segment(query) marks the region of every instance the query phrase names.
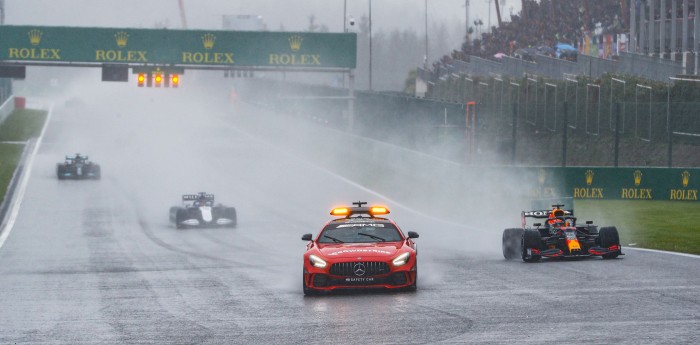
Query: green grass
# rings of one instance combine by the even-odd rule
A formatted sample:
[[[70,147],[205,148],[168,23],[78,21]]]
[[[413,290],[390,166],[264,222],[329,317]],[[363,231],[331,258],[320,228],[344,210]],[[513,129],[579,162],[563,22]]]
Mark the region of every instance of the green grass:
[[[24,149],[24,145],[12,144],[4,144],[0,143],[0,197],[4,198],[7,188]]]
[[[0,141],[25,141],[39,136],[47,116],[47,112],[42,110],[22,109],[18,109],[8,116],[4,123],[0,127]]]
[[[2,143],[7,141],[22,142],[40,135],[42,128],[47,116],[47,111],[24,109],[20,109],[13,112],[0,126],[0,198],[4,198],[6,192],[20,158],[24,149],[25,145],[12,143]]]
[[[586,220],[593,220],[596,225],[615,225],[620,233],[620,239],[623,246],[634,244],[638,247],[696,254],[700,254],[700,202],[653,201],[597,200],[575,200],[575,213],[580,223]]]

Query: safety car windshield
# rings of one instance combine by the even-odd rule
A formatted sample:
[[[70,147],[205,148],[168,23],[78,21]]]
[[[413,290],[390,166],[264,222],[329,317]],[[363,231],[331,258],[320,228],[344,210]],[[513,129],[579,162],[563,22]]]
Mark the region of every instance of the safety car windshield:
[[[319,243],[365,243],[388,242],[397,242],[403,240],[398,230],[393,224],[385,223],[359,222],[357,223],[348,223],[330,224],[325,227],[318,240]]]

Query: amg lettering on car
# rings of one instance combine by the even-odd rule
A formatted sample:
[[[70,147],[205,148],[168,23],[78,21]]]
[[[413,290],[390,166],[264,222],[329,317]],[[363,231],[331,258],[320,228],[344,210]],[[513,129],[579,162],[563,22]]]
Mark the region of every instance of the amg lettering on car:
[[[328,254],[329,255],[338,255],[352,253],[371,253],[388,255],[392,253],[388,251],[379,250],[375,249],[344,249],[346,250],[341,250]]]
[[[384,224],[376,224],[358,223],[354,223],[352,224],[342,224],[337,226],[337,228],[354,227],[384,227]]]

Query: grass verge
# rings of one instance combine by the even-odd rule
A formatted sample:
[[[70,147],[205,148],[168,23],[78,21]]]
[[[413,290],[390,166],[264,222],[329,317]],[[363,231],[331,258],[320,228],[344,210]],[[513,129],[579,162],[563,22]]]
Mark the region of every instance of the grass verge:
[[[22,154],[25,145],[19,144],[12,144],[0,143],[0,196],[4,197],[16,167]]]
[[[4,198],[8,187],[23,151],[26,145],[19,143],[6,143],[9,142],[24,142],[28,140],[39,136],[47,116],[47,111],[27,109],[17,109],[0,125],[0,198]]]
[[[42,110],[24,109],[18,109],[8,116],[8,117],[0,126],[0,142],[7,141],[25,141],[31,138],[35,138],[39,136],[47,116],[47,112]]]
[[[614,225],[618,228],[622,245],[627,246],[634,244],[638,247],[696,254],[700,255],[700,202],[607,200],[575,200],[575,212],[579,222],[592,219],[596,225]]]

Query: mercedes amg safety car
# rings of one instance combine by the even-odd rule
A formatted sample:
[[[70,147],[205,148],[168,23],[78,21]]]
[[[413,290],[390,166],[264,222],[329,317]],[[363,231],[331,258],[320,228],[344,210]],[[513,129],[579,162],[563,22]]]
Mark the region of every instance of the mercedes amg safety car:
[[[504,257],[508,260],[520,257],[526,262],[538,262],[542,257],[553,258],[559,257],[572,258],[592,256],[600,256],[604,259],[611,259],[622,255],[618,232],[615,226],[598,227],[591,221],[586,221],[584,225],[578,225],[573,209],[567,210],[561,208],[565,205],[555,204],[552,210],[530,211],[521,212],[522,228],[512,228],[503,230],[502,247]],[[526,222],[527,218],[545,219],[544,223],[535,223],[528,227]]]
[[[101,175],[101,170],[100,165],[94,163],[89,160],[88,156],[83,156],[78,152],[74,157],[66,156],[64,163],[57,163],[57,175],[58,179],[100,179]]]
[[[177,229],[204,227],[236,227],[237,223],[237,215],[235,207],[228,207],[221,204],[215,205],[215,195],[201,192],[197,194],[188,194],[182,196],[182,206],[174,206],[170,208],[169,215],[170,222],[174,224]]]
[[[303,292],[308,295],[323,291],[329,291],[339,289],[356,289],[375,288],[416,290],[417,284],[417,249],[413,239],[420,237],[416,232],[409,231],[407,237],[393,220],[379,217],[390,213],[389,209],[383,206],[365,206],[367,202],[355,202],[353,207],[343,207],[333,208],[329,214],[340,218],[328,221],[314,240],[311,233],[302,236],[302,240],[309,241],[303,259]]]

